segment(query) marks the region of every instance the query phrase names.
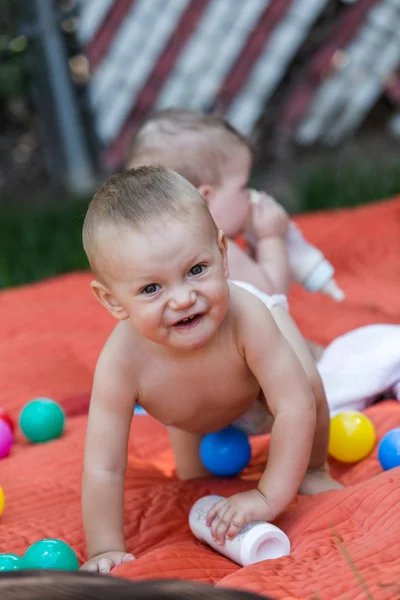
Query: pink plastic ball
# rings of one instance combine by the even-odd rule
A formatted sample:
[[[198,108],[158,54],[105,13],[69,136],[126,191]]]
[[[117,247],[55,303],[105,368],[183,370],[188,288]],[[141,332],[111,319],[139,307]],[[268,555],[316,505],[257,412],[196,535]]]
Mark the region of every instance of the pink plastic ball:
[[[13,435],[11,429],[8,424],[4,421],[0,419],[0,459],[7,457],[10,452],[13,441]]]

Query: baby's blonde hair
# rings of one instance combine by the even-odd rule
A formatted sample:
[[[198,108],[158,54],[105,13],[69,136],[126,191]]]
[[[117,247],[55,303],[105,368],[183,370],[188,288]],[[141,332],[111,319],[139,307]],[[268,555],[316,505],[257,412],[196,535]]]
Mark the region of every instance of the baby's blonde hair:
[[[252,152],[248,141],[225,120],[216,116],[206,115],[200,112],[182,109],[168,109],[157,113],[150,117],[139,129],[133,139],[127,161],[127,167],[136,167],[142,165],[161,164],[175,171],[184,177],[196,187],[205,184],[219,185],[224,168],[229,162],[236,147],[244,147]]]
[[[93,272],[98,274],[100,265],[107,256],[107,249],[102,247],[103,233],[111,231],[116,233],[127,227],[140,229],[156,219],[161,219],[166,216],[177,219],[182,219],[192,213],[195,206],[199,207],[207,213],[214,228],[215,226],[207,206],[198,191],[186,180],[180,175],[161,166],[143,166],[136,169],[132,168],[112,176],[101,185],[89,205],[84,222],[82,231],[83,245]]]

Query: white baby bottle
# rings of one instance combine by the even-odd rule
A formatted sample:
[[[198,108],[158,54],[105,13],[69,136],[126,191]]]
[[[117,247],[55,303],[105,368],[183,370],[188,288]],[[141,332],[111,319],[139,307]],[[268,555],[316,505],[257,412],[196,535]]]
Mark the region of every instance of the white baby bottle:
[[[288,242],[288,251],[290,268],[293,280],[302,285],[311,292],[320,291],[330,296],[337,301],[342,301],[344,298],[344,294],[337,284],[333,277],[334,273],[334,268],[318,248],[306,241],[298,227],[291,221],[289,225],[287,238]]]
[[[198,500],[193,506],[189,515],[189,525],[196,538],[207,543],[214,549],[242,566],[248,565],[265,560],[278,558],[290,554],[290,541],[284,532],[270,523],[257,521],[248,524],[231,540],[226,540],[224,546],[220,546],[213,540],[210,529],[206,524],[206,518],[208,511],[223,497],[215,495],[209,495]]]
[[[334,268],[319,249],[308,242],[303,236],[301,232],[294,222],[290,220],[287,237],[289,262],[292,280],[301,285],[310,292],[315,292],[320,291],[330,296],[337,301],[342,301],[345,297],[344,293],[339,287],[333,277],[334,273]],[[256,204],[262,200],[262,196],[258,191],[250,189],[250,200],[252,204]]]

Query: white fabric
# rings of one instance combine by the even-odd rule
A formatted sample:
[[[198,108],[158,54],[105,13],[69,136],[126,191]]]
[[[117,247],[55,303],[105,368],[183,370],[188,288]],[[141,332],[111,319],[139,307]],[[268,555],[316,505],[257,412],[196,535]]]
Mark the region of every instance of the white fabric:
[[[317,365],[325,388],[331,415],[333,416],[344,410],[361,410],[372,404],[375,399],[384,392],[390,391],[400,401],[400,325],[379,325],[363,327],[350,332],[334,340],[325,350]]]

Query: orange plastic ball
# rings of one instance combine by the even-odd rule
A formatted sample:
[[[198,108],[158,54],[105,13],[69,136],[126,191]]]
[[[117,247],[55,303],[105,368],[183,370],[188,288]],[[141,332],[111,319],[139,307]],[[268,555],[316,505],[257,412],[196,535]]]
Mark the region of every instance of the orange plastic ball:
[[[362,413],[357,411],[345,411],[332,418],[330,424],[330,436],[328,450],[329,454],[338,461],[346,463],[354,463],[362,460],[368,456],[374,447],[376,440],[376,435],[374,426],[368,417]]]

